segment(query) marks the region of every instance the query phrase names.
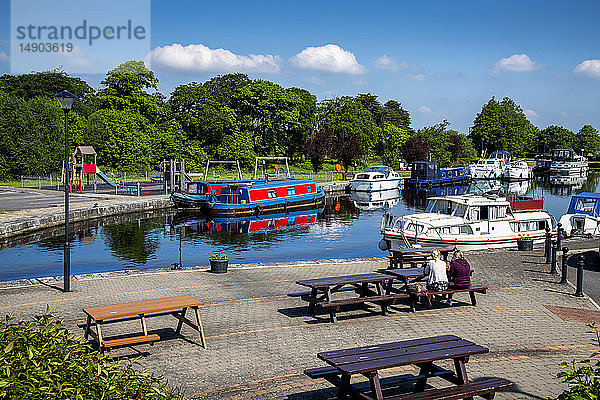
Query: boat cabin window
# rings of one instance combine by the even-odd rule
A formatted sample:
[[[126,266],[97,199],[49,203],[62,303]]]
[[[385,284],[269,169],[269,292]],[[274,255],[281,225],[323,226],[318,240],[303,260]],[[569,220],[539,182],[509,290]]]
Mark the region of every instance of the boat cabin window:
[[[296,188],[292,186],[293,187],[287,187],[287,193],[289,196],[296,195]]]
[[[430,202],[427,207],[426,212],[432,213],[445,214],[450,215],[452,212],[452,204],[450,201],[439,199]]]
[[[277,197],[276,190],[274,189],[269,189],[268,188],[267,193],[268,198],[273,198]]]
[[[188,184],[188,190],[187,190],[189,194],[198,194],[198,184],[196,183],[192,183]]]
[[[511,222],[510,225],[512,232],[523,232],[536,231],[545,230],[547,222],[544,220],[535,220],[531,221]]]
[[[575,210],[587,212],[591,212],[593,211],[596,200],[596,199],[583,198],[579,198],[576,203],[575,206]]]
[[[491,220],[505,218],[506,216],[506,212],[507,208],[504,206],[490,206],[486,208],[488,208],[489,218]]]
[[[464,217],[467,209],[467,206],[464,204],[455,204],[454,211],[453,209],[452,215],[458,217]]]
[[[374,180],[377,179],[384,179],[384,175],[380,174],[376,174],[378,175],[374,175],[372,179]]]
[[[422,233],[424,229],[424,226],[419,224],[414,224],[416,223],[409,222],[405,229],[408,231],[412,231],[418,233]]]
[[[369,179],[370,175],[368,174],[357,174],[356,179]]]
[[[473,233],[472,229],[470,225],[461,225],[460,228],[460,234],[467,234],[472,235]]]
[[[470,207],[469,210],[468,214],[467,219],[471,221],[476,221],[480,220],[480,207]]]
[[[307,187],[307,191],[309,194],[312,190],[312,188],[310,184],[305,186]]]

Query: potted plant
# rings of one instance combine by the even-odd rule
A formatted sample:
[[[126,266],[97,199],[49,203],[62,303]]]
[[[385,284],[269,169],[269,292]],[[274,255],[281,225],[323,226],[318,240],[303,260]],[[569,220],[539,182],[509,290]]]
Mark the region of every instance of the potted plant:
[[[528,251],[533,250],[533,239],[523,235],[519,235],[517,242],[518,250],[523,251]]]
[[[226,254],[222,252],[218,252],[213,254],[209,253],[209,260],[211,267],[211,272],[216,273],[227,273],[228,263],[229,260]]]

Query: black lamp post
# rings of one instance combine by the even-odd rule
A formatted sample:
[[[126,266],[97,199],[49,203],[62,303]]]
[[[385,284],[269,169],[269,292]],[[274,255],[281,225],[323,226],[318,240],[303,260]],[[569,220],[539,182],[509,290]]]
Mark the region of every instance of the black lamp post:
[[[65,179],[64,184],[65,206],[65,231],[64,254],[64,272],[63,276],[64,280],[64,286],[63,291],[68,292],[71,290],[70,285],[70,255],[69,232],[69,188],[70,178],[69,163],[70,143],[68,131],[68,115],[73,103],[78,97],[67,91],[62,91],[54,96],[59,102],[65,116],[65,154],[64,163]]]
[[[178,128],[178,132],[179,158],[178,162],[179,164],[179,192],[182,192],[183,184],[183,172],[182,168],[181,147],[181,134],[182,128],[180,125]]]

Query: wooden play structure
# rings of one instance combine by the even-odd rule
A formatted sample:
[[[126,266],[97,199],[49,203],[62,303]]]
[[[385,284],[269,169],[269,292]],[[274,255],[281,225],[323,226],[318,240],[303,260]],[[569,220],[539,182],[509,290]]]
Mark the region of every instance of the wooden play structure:
[[[89,174],[93,174],[94,178],[93,184],[96,185],[96,175],[99,171],[96,166],[97,158],[97,154],[92,146],[77,146],[77,147],[71,156],[70,163],[70,180],[69,184],[71,193],[76,190],[83,192],[85,184],[90,184]],[[63,166],[61,182],[64,184],[65,176],[64,166]],[[93,155],[93,163],[91,161]]]

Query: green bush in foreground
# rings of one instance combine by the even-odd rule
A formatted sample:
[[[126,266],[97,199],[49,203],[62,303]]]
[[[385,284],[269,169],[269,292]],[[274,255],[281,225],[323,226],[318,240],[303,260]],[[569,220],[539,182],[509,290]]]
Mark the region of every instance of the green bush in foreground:
[[[162,378],[146,372],[140,372],[134,369],[131,362],[114,361],[109,357],[96,352],[90,344],[66,330],[49,312],[28,322],[9,316],[0,321],[0,399],[80,399],[84,400],[101,399],[183,399],[179,391],[166,388],[166,384],[161,383]]]
[[[600,352],[595,351],[590,358],[578,361],[573,360],[569,363],[565,362],[561,363],[562,368],[568,369],[559,373],[557,377],[562,378],[563,382],[568,384],[568,389],[558,396],[556,400],[594,400],[600,398],[600,357]],[[592,341],[595,345],[600,347],[600,333],[595,323],[587,324],[592,330],[594,337]]]

